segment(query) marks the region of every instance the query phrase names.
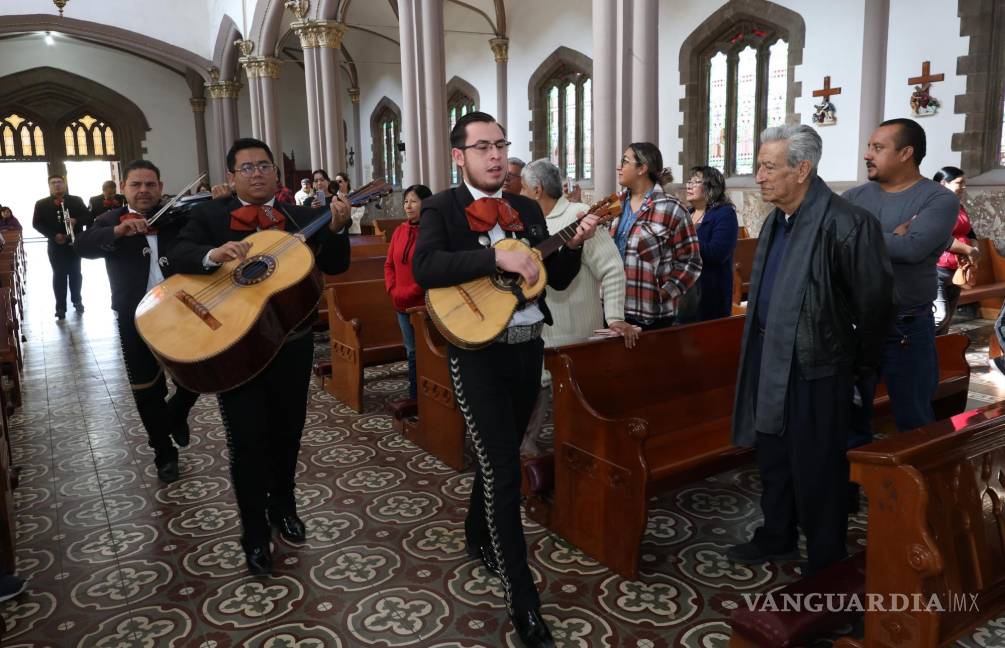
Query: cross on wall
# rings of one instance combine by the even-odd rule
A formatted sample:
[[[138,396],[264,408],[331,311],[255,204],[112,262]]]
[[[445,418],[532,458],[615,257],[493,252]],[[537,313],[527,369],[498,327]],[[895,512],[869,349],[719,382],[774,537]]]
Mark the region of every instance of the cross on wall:
[[[831,76],[824,76],[824,87],[821,89],[815,90],[811,93],[813,97],[823,97],[828,100],[832,94],[833,95],[841,94],[842,88],[840,87],[832,88],[830,84],[831,80]]]
[[[924,61],[922,64],[922,71],[920,76],[914,77],[909,77],[908,82],[909,85],[920,85],[929,84],[935,82],[940,82],[944,80],[944,73],[941,73],[933,75],[930,72],[930,61]]]

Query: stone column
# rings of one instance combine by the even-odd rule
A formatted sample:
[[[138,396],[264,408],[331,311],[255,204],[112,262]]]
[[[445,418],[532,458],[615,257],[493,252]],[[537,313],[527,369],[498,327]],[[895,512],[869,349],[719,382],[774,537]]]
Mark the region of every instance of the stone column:
[[[413,45],[414,49],[411,53],[414,63],[416,83],[416,93],[415,97],[416,107],[418,138],[417,137],[418,147],[413,153],[413,157],[417,159],[419,166],[419,182],[430,186],[427,149],[428,132],[427,127],[428,119],[425,101],[425,89],[428,82],[425,75],[426,65],[422,26],[424,12],[415,8],[415,3],[413,2],[414,32]]]
[[[276,82],[279,76],[280,60],[272,57],[249,57],[242,61],[245,67],[252,99],[252,128],[254,136],[262,140],[269,146],[277,160],[281,163],[281,146],[279,134],[279,114]]]
[[[331,21],[318,21],[318,52],[322,91],[321,100],[324,128],[323,132],[325,169],[332,175],[346,170],[345,143],[341,102],[343,98],[341,74],[339,65],[341,57],[341,42],[346,29],[344,24]]]
[[[221,156],[220,170],[221,174],[218,179],[222,182],[226,177],[227,171],[225,157],[226,152],[232,144],[238,138],[237,119],[237,102],[242,84],[236,81],[212,81],[205,84],[206,90],[213,109],[214,122],[216,133],[214,144]]]
[[[323,113],[320,105],[321,95],[321,84],[318,72],[319,65],[317,25],[315,21],[298,20],[291,24],[291,28],[299,38],[303,49],[304,57],[307,121],[310,149],[310,164],[312,170],[324,167],[323,140],[320,115]]]
[[[646,141],[658,145],[658,119],[659,115],[658,92],[658,0],[633,0],[632,25],[632,126],[631,131],[633,141]]]
[[[362,172],[361,155],[361,137],[362,125],[360,119],[360,93],[359,88],[350,88],[349,93],[352,104],[354,126],[353,135],[354,156],[353,165],[353,180],[354,186],[359,187],[364,184]]]
[[[508,114],[507,79],[508,49],[509,39],[505,37],[490,38],[489,43],[495,58],[496,66],[497,95],[496,120],[505,127],[508,127]]]
[[[449,180],[449,154],[446,129],[447,116],[445,92],[445,68],[443,0],[426,0],[421,3],[421,27],[425,77],[423,91],[426,116],[426,139],[425,146],[429,187],[435,192],[448,188]]]
[[[631,122],[633,100],[632,91],[632,58],[631,54],[632,46],[632,2],[623,1],[618,3],[618,18],[615,28],[617,44],[617,55],[616,110],[615,122],[616,146],[620,153],[632,140]]]
[[[256,63],[257,59],[251,56],[254,46],[254,41],[244,39],[235,41],[235,45],[243,55],[238,59],[239,64],[245,69],[248,85],[252,136],[262,140],[262,130],[261,98]]]
[[[195,123],[198,174],[207,174],[207,181],[209,169],[206,132],[205,114],[207,103],[206,99],[202,97],[191,97],[189,102],[192,109]]]
[[[415,13],[413,0],[399,0],[399,27],[402,93],[402,135],[405,146],[402,185],[407,187],[423,180],[421,159],[419,113],[422,100],[418,90],[419,84],[416,66],[418,60],[415,47]],[[358,112],[358,103],[353,109]],[[361,124],[356,130],[362,129]]]
[[[616,189],[615,166],[620,153],[615,131],[616,105],[617,39],[611,37],[612,27],[617,25],[617,0],[593,0],[593,76],[592,81],[593,171],[594,195],[598,197],[610,194]]]

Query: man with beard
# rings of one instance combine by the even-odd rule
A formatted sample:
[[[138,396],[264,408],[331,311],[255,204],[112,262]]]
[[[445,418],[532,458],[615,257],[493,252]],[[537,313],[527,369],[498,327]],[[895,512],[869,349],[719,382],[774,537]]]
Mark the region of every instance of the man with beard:
[[[134,320],[136,307],[147,292],[172,273],[165,255],[176,239],[181,223],[159,222],[148,227],[147,220],[161,202],[163,188],[159,169],[148,160],[136,160],[127,167],[122,185],[126,206],[104,211],[87,231],[79,235],[74,246],[83,258],[104,258],[112,293],[112,309],[116,312],[123,357],[137,409],[148,436],[148,444],[154,451],[154,462],[159,479],[167,485],[179,479],[178,448],[189,444],[188,414],[199,395],[177,384],[175,394],[167,400],[167,385],[164,371],[137,332]]]
[[[465,526],[468,553],[501,579],[508,611],[523,646],[535,648],[555,645],[540,612],[540,600],[527,561],[527,552],[520,514],[520,478],[519,447],[540,388],[543,357],[542,327],[553,322],[543,296],[515,312],[506,329],[494,342],[478,350],[465,350],[451,344],[448,349],[455,396],[474,443],[478,464]],[[492,244],[506,237],[521,237],[533,245],[547,238],[548,230],[540,207],[529,198],[502,192],[507,169],[505,130],[488,114],[473,111],[458,119],[450,135],[452,161],[462,170],[463,183],[423,201],[417,247],[413,259],[413,274],[423,288],[450,286],[490,275],[499,270],[520,274],[530,286],[538,281],[539,269],[527,251],[494,249]],[[596,230],[596,216],[582,218],[573,239],[545,261],[549,286],[560,290],[569,286],[579,270],[583,244]]]

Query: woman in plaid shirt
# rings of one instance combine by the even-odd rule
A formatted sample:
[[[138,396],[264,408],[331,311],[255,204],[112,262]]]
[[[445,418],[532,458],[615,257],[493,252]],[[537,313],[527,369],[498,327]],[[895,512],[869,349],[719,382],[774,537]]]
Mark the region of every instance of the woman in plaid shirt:
[[[697,281],[702,267],[697,236],[686,209],[676,197],[666,194],[658,183],[660,171],[663,167],[662,155],[657,147],[650,143],[632,143],[626,148],[618,166],[619,184],[626,188],[622,216],[611,224],[611,233],[624,261],[626,275],[625,320],[647,331],[674,325],[679,300]]]

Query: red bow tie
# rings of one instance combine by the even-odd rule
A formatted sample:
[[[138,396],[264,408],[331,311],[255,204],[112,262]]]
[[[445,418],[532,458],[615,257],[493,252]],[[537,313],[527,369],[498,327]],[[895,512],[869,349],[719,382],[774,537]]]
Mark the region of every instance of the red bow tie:
[[[492,229],[497,223],[503,230],[516,232],[523,231],[524,227],[517,211],[507,202],[501,198],[480,198],[469,205],[465,210],[470,230],[477,232],[486,232]]]
[[[246,205],[231,212],[231,218],[230,229],[237,231],[251,231],[276,228],[284,231],[286,218],[281,211],[267,205]]]
[[[144,215],[133,212],[126,211],[126,212],[120,215],[120,223],[130,220],[134,220],[145,219]],[[152,235],[157,234],[157,227],[148,227],[145,234]]]
[[[103,199],[103,206],[107,208],[117,207],[120,206],[117,200],[113,198],[109,199]]]

